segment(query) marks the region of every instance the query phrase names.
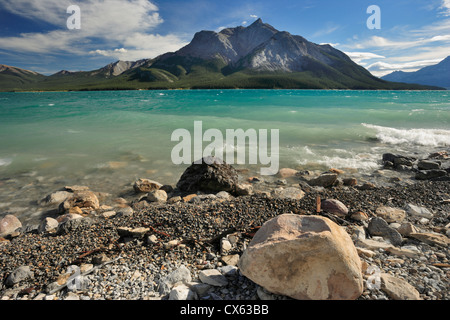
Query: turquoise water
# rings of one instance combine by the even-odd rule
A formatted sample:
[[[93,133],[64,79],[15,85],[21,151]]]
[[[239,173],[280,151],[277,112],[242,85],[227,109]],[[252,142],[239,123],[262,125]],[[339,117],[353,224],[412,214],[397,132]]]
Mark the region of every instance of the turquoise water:
[[[63,184],[87,184],[107,192],[114,191],[112,186],[123,189],[136,178],[147,177],[166,183],[175,183],[187,165],[173,165],[170,152],[178,142],[171,141],[172,132],[181,127],[193,133],[195,121],[202,121],[203,129],[216,128],[225,134],[226,129],[278,129],[280,142],[280,167],[291,167],[300,169],[317,168],[354,168],[361,172],[368,172],[377,168],[383,152],[399,152],[424,154],[437,150],[448,149],[450,145],[450,99],[447,91],[408,91],[262,90],[211,90],[179,91],[56,92],[46,93],[0,93],[0,189],[17,181],[23,184],[16,191],[24,187],[22,178],[32,187],[41,184],[43,189],[35,192],[37,196],[48,191],[43,186],[52,187]],[[11,190],[8,198],[0,198],[0,202],[11,202],[14,194]]]

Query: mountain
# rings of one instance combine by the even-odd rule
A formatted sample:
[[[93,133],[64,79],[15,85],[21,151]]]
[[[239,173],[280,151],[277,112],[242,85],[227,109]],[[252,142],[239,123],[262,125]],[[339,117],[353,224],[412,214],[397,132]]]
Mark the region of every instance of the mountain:
[[[259,19],[247,27],[226,28],[219,32],[203,31],[196,33],[189,44],[177,51],[164,54],[153,59],[145,59],[137,61],[117,61],[97,70],[76,72],[62,71],[47,77],[40,78],[33,82],[13,83],[8,86],[0,86],[1,91],[42,90],[114,90],[137,89],[178,89],[219,88],[223,89],[244,88],[322,89],[431,89],[431,87],[412,84],[393,83],[375,77],[368,71],[355,63],[345,54],[329,45],[320,45],[310,42],[303,37],[280,31]],[[3,77],[0,72],[0,82]]]
[[[447,88],[445,89],[450,89],[450,55],[438,64],[426,67],[414,72],[410,72],[396,71],[381,78],[387,81],[391,81],[409,83],[415,83],[425,85],[437,86]]]
[[[30,84],[38,82],[44,79],[45,76],[35,72],[15,67],[0,64],[0,88],[17,87],[26,86]]]

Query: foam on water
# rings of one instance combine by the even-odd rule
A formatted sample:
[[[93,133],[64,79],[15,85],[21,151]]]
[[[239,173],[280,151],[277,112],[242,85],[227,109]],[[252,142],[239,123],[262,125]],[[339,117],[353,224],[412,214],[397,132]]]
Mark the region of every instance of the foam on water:
[[[381,142],[392,145],[410,145],[434,147],[443,147],[450,146],[450,130],[440,129],[400,129],[362,123],[363,126],[376,131],[376,137]]]
[[[7,166],[11,164],[12,163],[12,159],[8,158],[0,158],[0,167],[3,166]]]

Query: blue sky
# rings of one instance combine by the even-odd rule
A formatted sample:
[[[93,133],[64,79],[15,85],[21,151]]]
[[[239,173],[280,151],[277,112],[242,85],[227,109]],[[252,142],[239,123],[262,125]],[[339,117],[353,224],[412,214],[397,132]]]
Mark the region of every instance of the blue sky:
[[[1,0],[0,5],[0,64],[10,65],[50,75],[61,70],[75,71],[96,69],[118,60],[134,61],[145,58],[152,58],[163,53],[177,50],[188,43],[197,31],[204,30],[218,31],[225,27],[248,26],[259,17],[279,30],[302,36],[315,43],[329,43],[378,76],[397,70],[414,71],[428,65],[436,64],[450,54],[450,0],[297,0],[293,1],[243,0],[196,0],[190,1],[178,0]],[[377,5],[381,10],[381,29],[369,29],[366,23],[371,14],[366,13],[369,5]],[[69,30],[66,23],[71,14],[66,11],[70,5],[79,5],[81,30]]]

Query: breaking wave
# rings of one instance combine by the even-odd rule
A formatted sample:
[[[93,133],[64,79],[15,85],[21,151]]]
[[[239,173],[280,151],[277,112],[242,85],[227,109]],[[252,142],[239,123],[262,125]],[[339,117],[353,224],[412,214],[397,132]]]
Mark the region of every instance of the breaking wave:
[[[368,124],[362,123],[363,126],[376,131],[376,138],[381,142],[394,145],[412,145],[436,147],[450,146],[450,130],[438,129],[399,129]]]

